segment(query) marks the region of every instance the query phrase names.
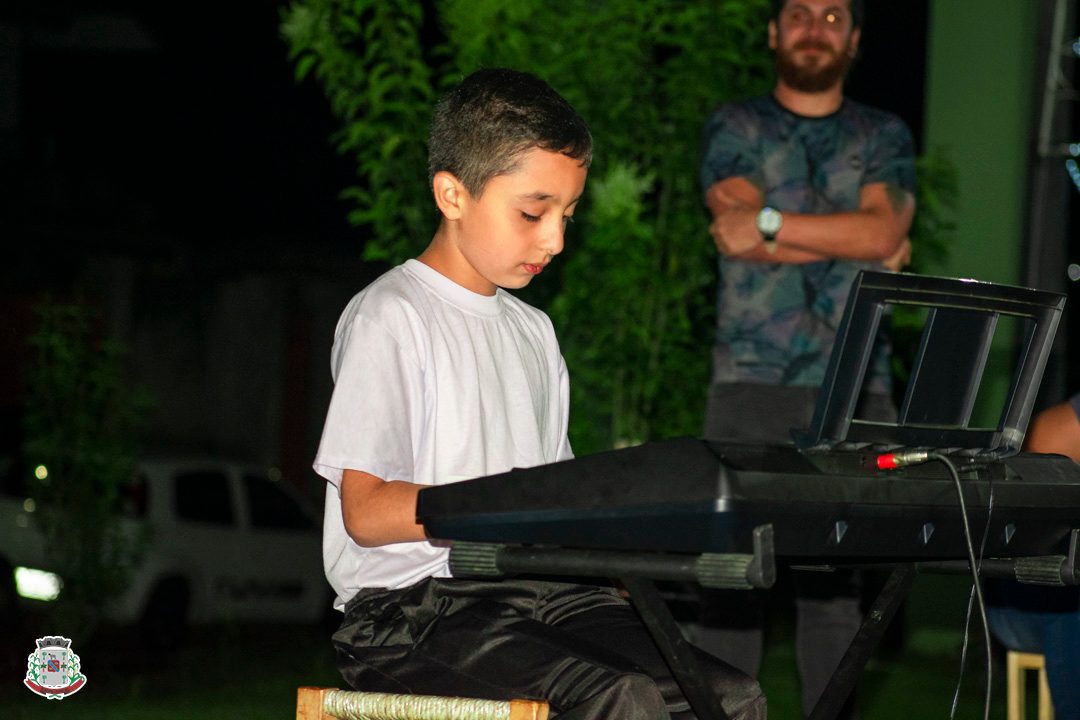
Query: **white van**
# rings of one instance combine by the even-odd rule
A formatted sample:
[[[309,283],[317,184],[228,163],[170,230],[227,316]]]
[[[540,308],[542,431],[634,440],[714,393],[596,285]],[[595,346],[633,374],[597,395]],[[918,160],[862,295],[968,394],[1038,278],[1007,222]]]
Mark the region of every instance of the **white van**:
[[[277,472],[218,458],[162,457],[140,461],[125,500],[124,531],[134,537],[145,534],[146,546],[129,587],[107,610],[106,617],[120,624],[142,623],[149,637],[161,644],[173,643],[187,625],[221,621],[314,622],[327,617],[333,597],[322,570],[320,521]],[[0,495],[0,579],[0,614],[6,611],[4,603],[47,602],[62,594],[62,579],[55,575],[46,560],[43,538],[35,522],[33,501],[19,495]]]

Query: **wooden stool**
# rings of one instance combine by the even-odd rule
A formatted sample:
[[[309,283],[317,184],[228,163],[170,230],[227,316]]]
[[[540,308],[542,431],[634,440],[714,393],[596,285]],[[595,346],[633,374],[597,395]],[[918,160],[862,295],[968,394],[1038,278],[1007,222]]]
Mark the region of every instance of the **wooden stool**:
[[[1007,652],[1007,720],[1022,720],[1025,715],[1025,671],[1037,669],[1039,681],[1039,705],[1038,716],[1039,720],[1053,720],[1054,712],[1045,669],[1045,657],[1040,654],[1011,651]]]
[[[549,711],[547,702],[525,700],[498,701],[448,697],[360,692],[318,687],[298,687],[296,720],[547,720]]]

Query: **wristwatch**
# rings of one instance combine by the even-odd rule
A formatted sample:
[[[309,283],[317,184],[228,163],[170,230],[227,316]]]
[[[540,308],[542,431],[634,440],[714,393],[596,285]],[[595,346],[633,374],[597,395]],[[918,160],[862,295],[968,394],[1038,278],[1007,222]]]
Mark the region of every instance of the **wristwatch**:
[[[759,211],[756,217],[756,227],[762,235],[765,243],[766,250],[771,253],[774,253],[776,249],[775,237],[780,230],[783,224],[783,217],[781,212],[772,207],[766,206]]]

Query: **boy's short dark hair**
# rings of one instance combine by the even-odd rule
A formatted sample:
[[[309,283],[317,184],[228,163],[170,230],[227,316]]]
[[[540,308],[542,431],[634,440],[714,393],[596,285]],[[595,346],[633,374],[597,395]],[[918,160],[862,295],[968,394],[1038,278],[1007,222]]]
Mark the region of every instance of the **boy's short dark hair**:
[[[470,75],[441,98],[436,107],[430,132],[428,178],[430,185],[436,172],[447,171],[456,176],[473,196],[479,196],[490,179],[513,171],[520,156],[533,148],[562,153],[588,167],[592,156],[592,139],[587,125],[570,104],[544,81],[529,73],[507,69],[483,69]]]
[[[852,24],[853,28],[861,28],[863,20],[863,0],[849,0],[848,4],[852,19]],[[772,20],[778,20],[780,14],[788,0],[772,0]]]

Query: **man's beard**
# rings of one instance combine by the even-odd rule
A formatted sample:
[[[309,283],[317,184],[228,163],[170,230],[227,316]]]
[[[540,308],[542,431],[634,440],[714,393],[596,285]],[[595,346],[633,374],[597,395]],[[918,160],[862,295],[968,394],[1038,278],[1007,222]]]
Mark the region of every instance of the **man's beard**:
[[[778,76],[785,84],[800,92],[815,93],[826,91],[842,81],[850,67],[853,59],[846,51],[835,55],[830,59],[825,57],[815,66],[800,66],[794,59],[795,51],[807,48],[819,48],[824,52],[833,53],[832,48],[824,43],[818,43],[811,40],[805,40],[796,45],[790,50],[777,49],[775,56],[775,65]]]

